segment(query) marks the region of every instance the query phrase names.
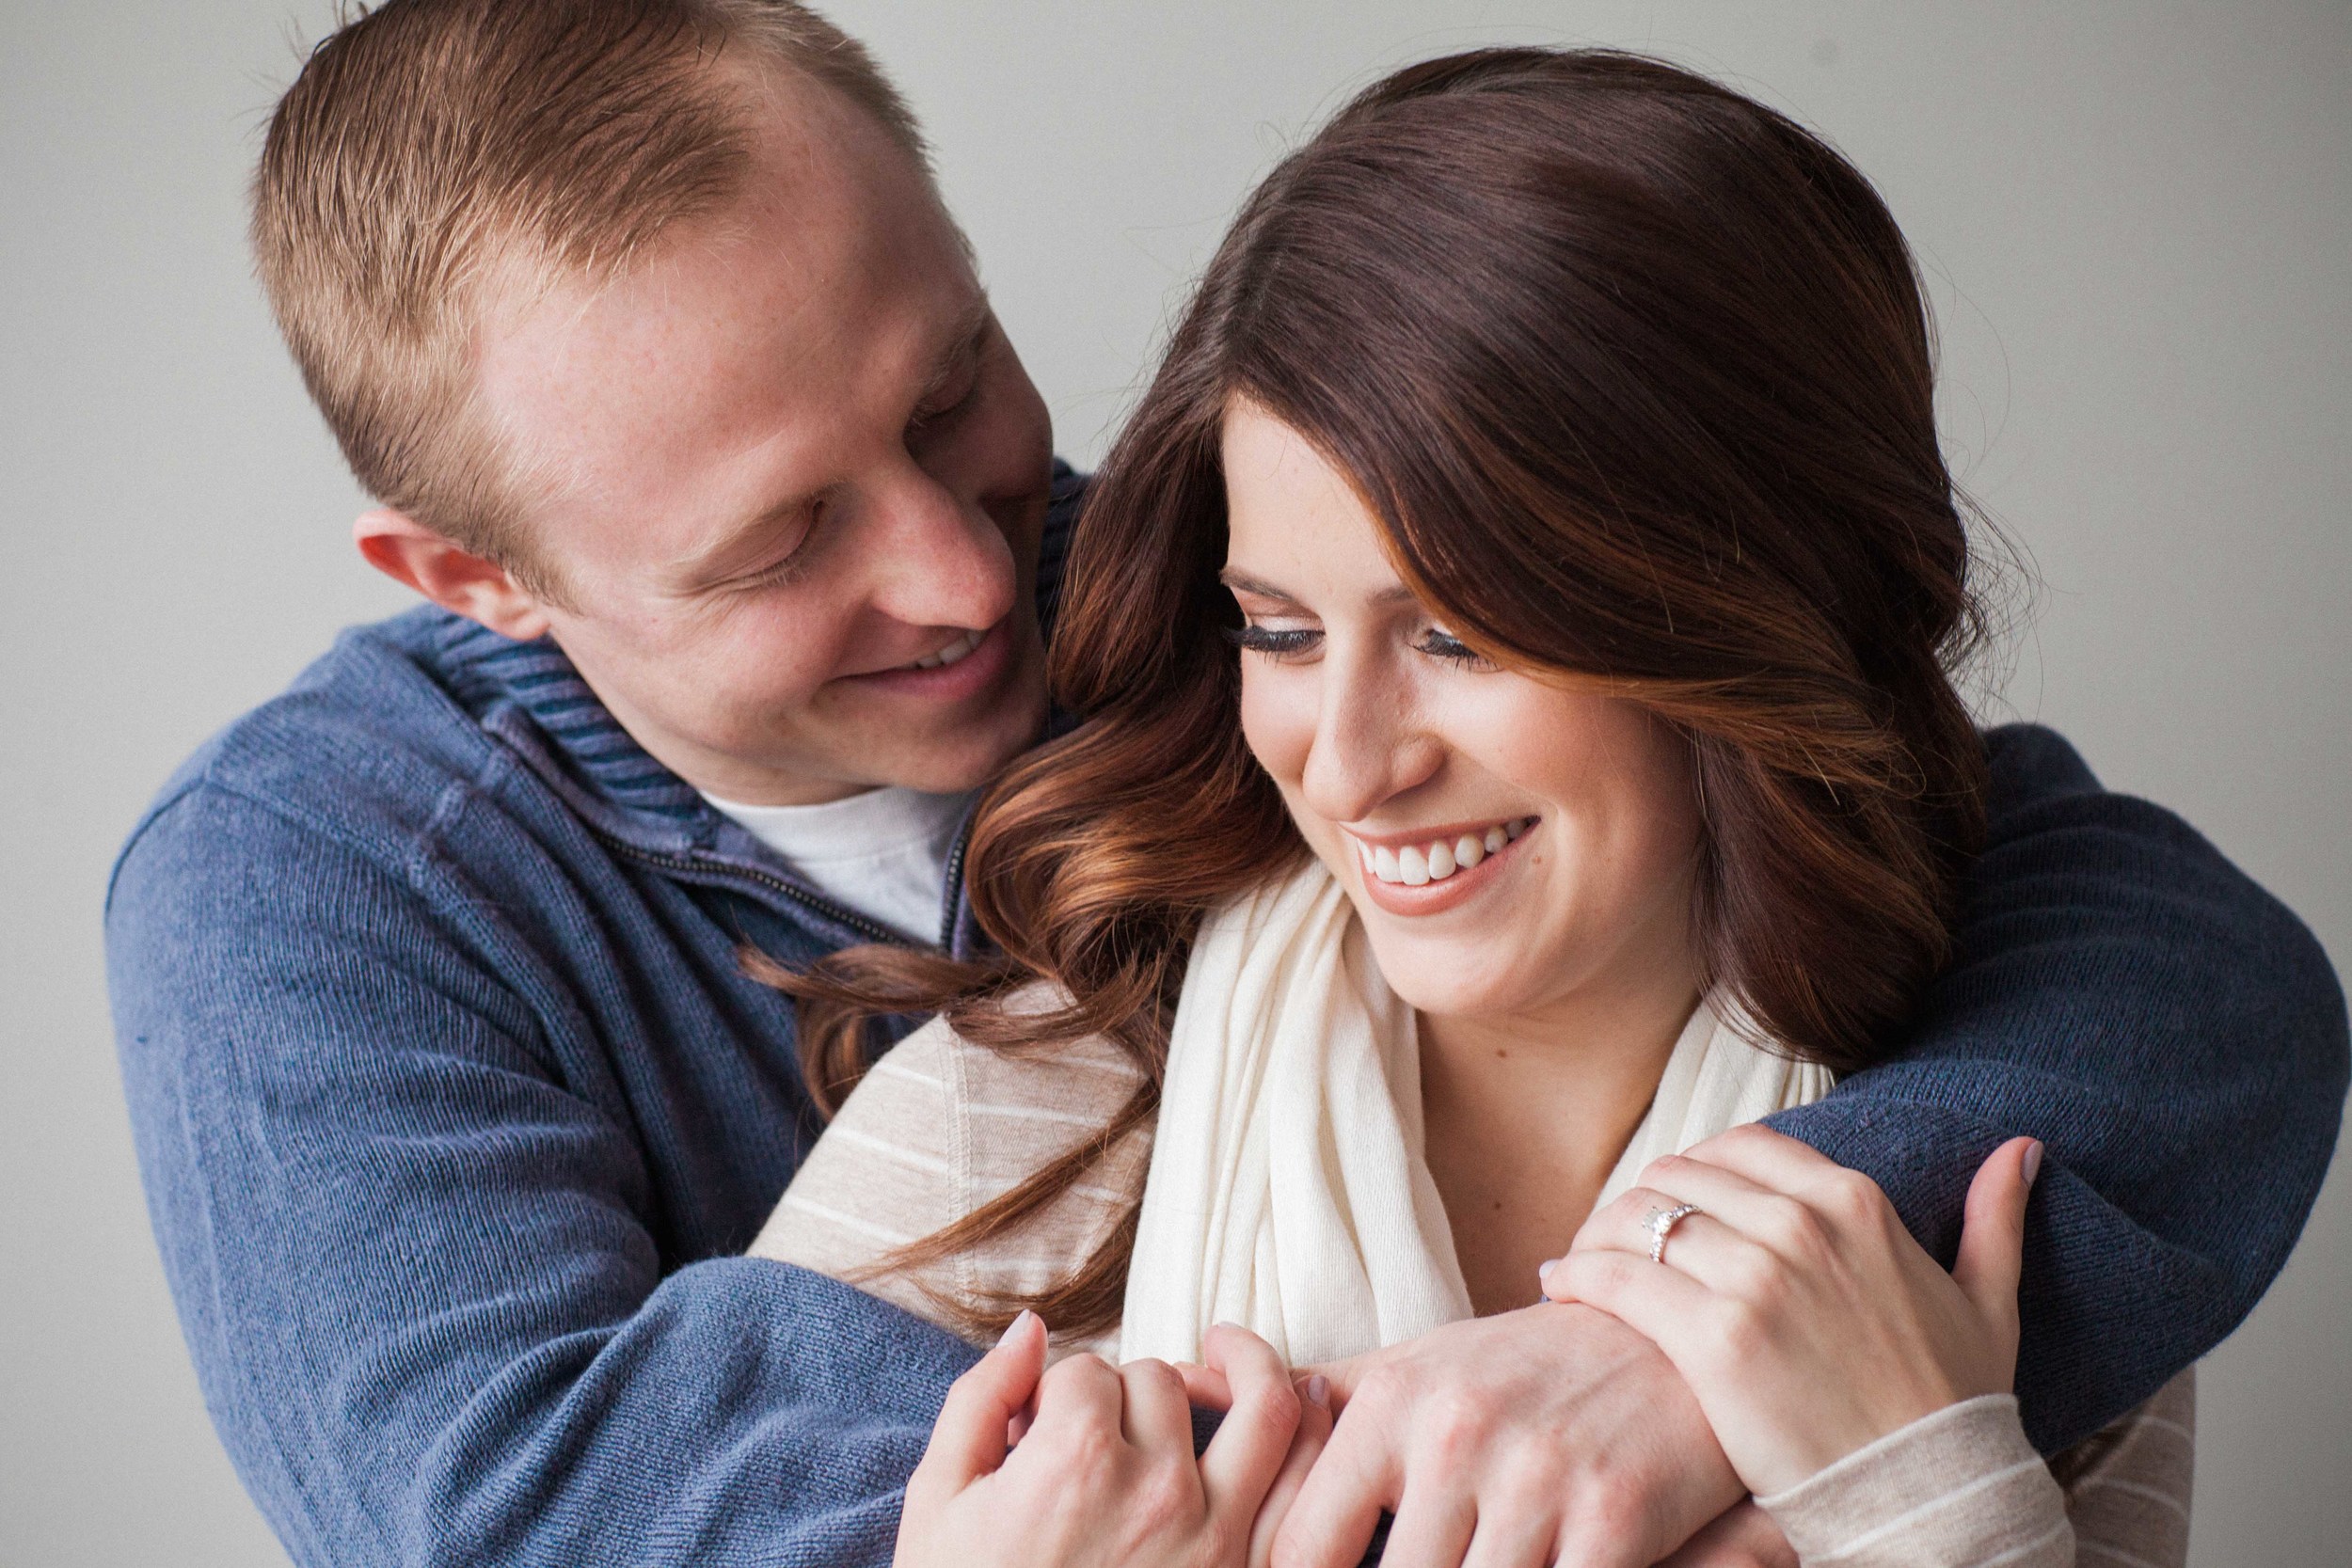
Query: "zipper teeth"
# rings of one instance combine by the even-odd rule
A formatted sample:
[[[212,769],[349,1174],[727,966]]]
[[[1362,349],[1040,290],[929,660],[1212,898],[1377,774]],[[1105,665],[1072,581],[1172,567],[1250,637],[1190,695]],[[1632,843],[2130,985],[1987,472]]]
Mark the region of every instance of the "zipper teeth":
[[[967,813],[946,862],[946,906],[943,915],[941,948],[953,955],[960,910],[966,897],[962,883],[962,870],[972,832],[977,816],[977,811]]]
[[[902,935],[832,900],[752,866],[715,868],[689,857],[642,849],[592,828],[591,834],[622,857],[665,869],[691,874],[708,882],[733,878],[753,881],[864,934],[876,942],[902,947],[913,945]]]

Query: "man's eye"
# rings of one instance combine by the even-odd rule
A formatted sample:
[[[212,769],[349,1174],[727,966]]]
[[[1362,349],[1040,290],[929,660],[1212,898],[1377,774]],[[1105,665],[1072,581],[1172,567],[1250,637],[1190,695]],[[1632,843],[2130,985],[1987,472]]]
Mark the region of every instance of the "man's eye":
[[[764,589],[783,585],[798,579],[805,571],[805,563],[801,552],[797,550],[742,581],[741,587],[747,590]]]
[[[1444,660],[1470,665],[1485,665],[1488,662],[1474,650],[1439,627],[1429,627],[1416,645],[1420,652]]]
[[[1321,641],[1322,633],[1317,630],[1302,628],[1275,628],[1246,625],[1237,628],[1225,628],[1225,635],[1239,648],[1278,657],[1295,656],[1311,650]]]
[[[752,568],[725,582],[716,585],[720,591],[734,594],[753,593],[795,581],[806,572],[810,544],[828,507],[821,499],[810,506],[794,523],[787,536],[777,541],[781,552],[763,565]]]
[[[976,400],[981,384],[981,379],[976,372],[964,384],[960,393],[955,394],[952,401],[942,403],[936,400],[930,405],[917,409],[909,421],[908,432],[910,436],[921,433],[933,425],[948,421],[966,411]]]

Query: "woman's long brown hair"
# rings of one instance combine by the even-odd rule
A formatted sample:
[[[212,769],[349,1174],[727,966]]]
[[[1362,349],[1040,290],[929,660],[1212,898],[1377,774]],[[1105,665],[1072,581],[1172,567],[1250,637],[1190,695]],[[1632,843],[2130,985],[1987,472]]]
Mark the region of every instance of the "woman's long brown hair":
[[[1936,437],[1931,330],[1908,248],[1870,184],[1817,136],[1727,88],[1662,63],[1605,51],[1480,50],[1407,68],[1361,94],[1258,188],[1209,268],[1152,385],[1092,487],[1073,550],[1051,666],[1057,700],[1084,721],[1019,761],[985,795],[967,860],[975,912],[1002,955],[985,964],[869,947],[773,979],[801,997],[807,1081],[829,1109],[865,1069],[871,1015],[940,1010],[972,1042],[1022,1053],[1102,1035],[1143,1067],[1144,1085],[1107,1128],[992,1204],[883,1262],[905,1267],[979,1243],[1036,1214],[1153,1113],[1187,950],[1204,911],[1295,863],[1306,851],[1242,737],[1232,598],[1216,582],[1228,543],[1219,435],[1226,409],[1243,398],[1305,435],[1359,484],[1403,577],[1463,640],[1510,667],[1601,676],[1677,728],[1692,747],[1705,836],[1692,918],[1709,974],[1784,1048],[1843,1070],[1868,1063],[1947,956],[1957,879],[1981,833],[1982,747],[1948,673],[1978,638],[1965,530]],[[1116,1322],[1135,1228],[1128,1217],[1073,1275],[1041,1296],[949,1305],[976,1329],[1032,1306],[1060,1329],[1085,1333]],[[1064,994],[1058,1010],[1004,1007],[1013,990],[1041,977]]]

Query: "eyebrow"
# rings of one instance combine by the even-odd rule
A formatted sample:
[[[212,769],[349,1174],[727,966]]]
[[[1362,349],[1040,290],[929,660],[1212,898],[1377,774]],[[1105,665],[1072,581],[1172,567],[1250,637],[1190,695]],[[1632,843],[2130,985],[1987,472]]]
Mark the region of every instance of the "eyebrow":
[[[953,377],[962,359],[976,351],[991,322],[992,309],[988,296],[983,293],[975,295],[956,316],[946,339],[946,346],[935,360],[933,367],[915,401],[918,408],[938,393]]]
[[[1229,566],[1219,573],[1219,581],[1231,590],[1292,604],[1303,603],[1296,596],[1286,590]],[[1407,585],[1399,582],[1374,594],[1370,602],[1380,605],[1417,601],[1417,596]]]
[[[819,490],[790,498],[769,508],[682,565],[681,577],[700,588],[726,578],[714,576],[716,562],[723,562],[742,548],[747,541],[816,504],[824,492]],[[914,401],[918,409],[952,379],[961,359],[976,350],[993,316],[989,296],[980,292],[961,309],[951,324],[945,347]]]

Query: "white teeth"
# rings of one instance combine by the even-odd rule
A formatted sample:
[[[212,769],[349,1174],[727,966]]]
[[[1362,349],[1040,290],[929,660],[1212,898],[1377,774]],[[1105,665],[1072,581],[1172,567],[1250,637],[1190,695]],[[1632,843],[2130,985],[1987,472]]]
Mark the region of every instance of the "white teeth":
[[[1427,845],[1399,848],[1357,844],[1365,871],[1383,883],[1420,886],[1447,879],[1457,871],[1471,868],[1522,835],[1534,824],[1534,818],[1517,818],[1489,828],[1482,834],[1466,832],[1451,840],[1437,840]]]
[[[984,629],[968,631],[957,640],[937,653],[914,661],[912,668],[922,670],[940,668],[956,664],[975,651],[986,634]]]

